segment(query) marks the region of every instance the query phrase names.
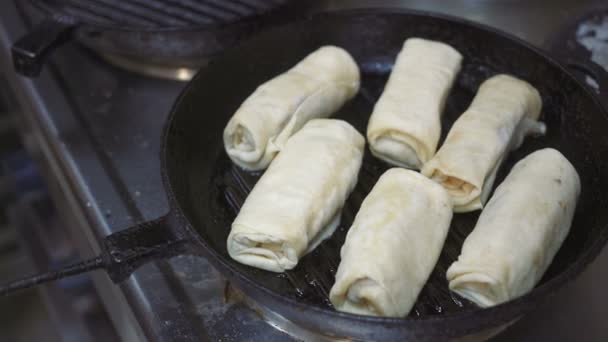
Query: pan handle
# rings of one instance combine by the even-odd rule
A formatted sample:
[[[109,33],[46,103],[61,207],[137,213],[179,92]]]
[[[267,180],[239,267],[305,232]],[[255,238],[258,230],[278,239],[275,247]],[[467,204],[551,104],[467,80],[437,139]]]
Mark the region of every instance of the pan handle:
[[[184,234],[174,230],[168,222],[168,215],[154,221],[146,222],[110,235],[104,239],[103,249],[100,255],[94,258],[66,266],[61,269],[27,277],[0,286],[0,297],[41,284],[101,268],[105,269],[110,278],[116,283],[120,282],[127,278],[131,273],[144,264],[154,260],[171,257],[185,252],[189,241]]]
[[[570,69],[589,77],[593,79],[596,83],[597,87],[591,85],[586,79],[582,79],[583,82],[593,88],[596,93],[598,94],[603,91],[608,91],[608,72],[603,67],[596,63],[592,61],[584,61],[584,62],[571,58],[562,58],[563,63]]]
[[[12,55],[14,67],[17,72],[25,76],[31,77],[35,77],[39,75],[47,57],[54,49],[71,39],[73,29],[77,24],[72,18],[64,16],[55,16],[46,19],[34,27],[32,31],[28,33],[12,45]]]
[[[112,234],[105,238],[102,256],[105,259],[104,266],[110,278],[116,283],[120,282],[127,278],[131,273],[144,264],[154,260],[169,258],[186,252],[187,246],[190,241],[184,232],[176,230],[173,227],[168,221],[169,216],[165,216],[156,220],[143,223],[119,232]]]

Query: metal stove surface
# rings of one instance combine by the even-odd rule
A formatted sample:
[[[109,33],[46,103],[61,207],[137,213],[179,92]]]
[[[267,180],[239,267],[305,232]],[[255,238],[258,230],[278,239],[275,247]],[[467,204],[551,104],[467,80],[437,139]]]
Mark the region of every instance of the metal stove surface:
[[[10,44],[26,31],[26,25],[11,2],[0,3],[0,73],[11,86],[24,115],[24,126],[35,138],[30,148],[47,170],[47,180],[58,184],[62,191],[54,197],[64,202],[72,235],[79,241],[83,257],[98,253],[100,238],[141,221],[155,219],[168,210],[160,178],[159,153],[161,128],[173,102],[185,84],[140,76],[112,67],[96,56],[76,46],[66,46],[56,53],[39,79],[29,80],[13,74],[9,56]],[[95,273],[96,286],[123,340],[184,341],[285,341],[294,339],[264,322],[258,313],[237,301],[225,301],[225,282],[204,258],[184,256],[144,266],[120,286],[113,286],[102,272]],[[437,0],[415,1],[384,0],[380,1],[319,1],[317,9],[334,9],[342,7],[381,6],[405,7],[454,15],[485,23],[513,33],[538,46],[543,46],[555,31],[578,16],[607,4],[602,0],[557,1],[477,0],[441,1]],[[590,341],[608,340],[608,326],[604,321],[608,314],[608,272],[608,251],[606,251],[575,281],[566,286],[554,299],[495,338],[499,341],[549,339],[561,342],[579,338]]]

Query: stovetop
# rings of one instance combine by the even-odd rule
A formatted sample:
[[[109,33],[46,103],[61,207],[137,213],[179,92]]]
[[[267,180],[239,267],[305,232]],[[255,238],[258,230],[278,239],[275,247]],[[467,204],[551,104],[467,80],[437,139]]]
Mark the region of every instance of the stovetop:
[[[36,137],[30,148],[47,167],[47,181],[56,182],[63,191],[55,196],[65,202],[74,224],[69,228],[84,257],[97,254],[102,237],[140,222],[160,217],[169,210],[161,184],[159,154],[162,125],[184,83],[148,78],[110,66],[95,55],[75,45],[65,46],[52,56],[51,63],[38,79],[30,80],[12,73],[9,55],[10,44],[26,31],[27,24],[10,1],[0,4],[0,79],[5,78],[17,97],[26,130]],[[292,338],[262,321],[257,313],[239,302],[225,302],[226,283],[202,257],[183,256],[143,266],[119,286],[114,286],[101,271],[94,275],[95,283],[121,337],[126,340],[179,341],[238,341],[247,340],[284,341]],[[601,0],[557,1],[477,0],[439,1],[388,0],[376,1],[363,0],[341,1],[319,1],[317,9],[334,9],[343,7],[390,6],[432,11],[467,18],[508,31],[538,46],[545,47],[553,35],[580,15],[608,5]],[[581,338],[588,340],[608,340],[608,327],[604,321],[608,314],[608,271],[608,251],[605,250],[578,279],[569,284],[545,305],[496,337],[496,341],[552,339],[557,342]]]

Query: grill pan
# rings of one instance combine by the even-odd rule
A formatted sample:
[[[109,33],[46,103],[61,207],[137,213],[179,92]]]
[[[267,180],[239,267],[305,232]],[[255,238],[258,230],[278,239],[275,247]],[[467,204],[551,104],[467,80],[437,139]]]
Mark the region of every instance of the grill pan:
[[[30,15],[43,13],[44,17],[32,30],[14,44],[12,48],[13,60],[16,71],[26,76],[38,76],[47,56],[55,49],[67,41],[74,40],[99,53],[162,66],[175,66],[197,68],[214,55],[267,25],[275,25],[284,20],[290,20],[308,6],[305,2],[295,2],[291,0],[26,0],[17,2],[22,11]]]
[[[112,0],[29,0],[33,3],[50,14],[69,16],[79,22],[86,22],[90,25],[103,29],[110,29],[119,26],[123,29],[146,30],[167,30],[208,26],[231,23],[247,17],[259,16],[278,6],[285,4],[289,0],[124,0],[120,1]]]
[[[350,338],[356,340],[442,340],[482,335],[520,318],[581,272],[603,247],[608,237],[608,195],[605,190],[608,185],[608,114],[591,92],[562,66],[538,50],[514,37],[468,21],[426,13],[389,9],[365,9],[322,13],[282,27],[269,30],[226,52],[201,69],[179,97],[165,127],[161,153],[163,180],[171,208],[170,213],[156,221],[145,223],[107,237],[103,255],[67,269],[67,274],[103,267],[114,281],[121,281],[142,263],[182,253],[203,254],[235,285],[254,300],[301,326],[329,336]],[[321,45],[332,44],[343,47],[352,54],[362,70],[361,90],[355,99],[343,107],[335,116],[354,125],[360,132],[364,132],[373,105],[381,93],[395,58],[405,39],[413,36],[443,41],[453,46],[464,55],[463,67],[447,100],[442,129],[444,137],[453,122],[468,106],[481,82],[496,73],[509,73],[528,81],[538,89],[544,101],[542,119],[548,127],[546,137],[528,139],[521,148],[510,154],[498,174],[496,184],[500,183],[515,162],[537,149],[551,147],[558,149],[571,161],[581,176],[582,192],[570,233],[539,285],[527,295],[491,308],[481,309],[449,292],[445,275],[446,269],[458,256],[462,242],[474,226],[479,213],[456,214],[438,263],[409,316],[405,318],[369,317],[337,312],[331,308],[328,295],[339,260],[339,249],[362,201],[377,179],[389,166],[366,153],[357,186],[345,205],[342,222],[336,233],[301,261],[295,269],[281,275],[238,264],[227,255],[226,242],[231,223],[244,199],[261,174],[245,172],[232,164],[223,150],[222,131],[230,117],[246,97],[262,82],[284,71]],[[45,274],[0,288],[2,294],[64,276],[66,272]]]

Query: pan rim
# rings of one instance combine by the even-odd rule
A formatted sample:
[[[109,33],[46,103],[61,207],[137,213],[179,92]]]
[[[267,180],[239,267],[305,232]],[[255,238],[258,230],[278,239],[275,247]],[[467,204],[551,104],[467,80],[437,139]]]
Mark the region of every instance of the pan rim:
[[[522,296],[489,308],[476,308],[464,311],[413,318],[407,317],[381,317],[360,315],[348,313],[304,303],[296,299],[282,295],[273,291],[225,261],[223,256],[216,251],[197,233],[188,217],[181,208],[173,191],[167,166],[167,147],[170,133],[177,111],[184,99],[201,75],[200,70],[181,92],[174,103],[164,128],[161,151],[161,165],[163,184],[172,210],[183,218],[188,231],[192,234],[197,242],[203,246],[204,252],[211,254],[213,265],[218,265],[226,271],[237,276],[240,283],[245,284],[279,302],[294,306],[296,310],[305,310],[312,314],[322,315],[350,320],[354,323],[377,324],[392,328],[418,328],[462,322],[475,322],[474,327],[462,326],[465,331],[479,330],[497,326],[496,317],[504,324],[518,318],[535,307],[550,294],[563,287],[563,285],[577,276],[595,259],[605,246],[608,239],[608,232],[605,228],[588,249],[584,251],[578,259],[564,269],[556,276]],[[540,56],[545,62],[559,70],[572,80],[595,105],[604,120],[608,120],[608,111],[600,102],[597,96],[565,67],[546,52],[514,35],[489,26],[462,18],[426,11],[388,7],[360,7],[349,9],[337,9],[313,14],[287,24],[269,28],[256,33],[236,46],[247,43],[248,41],[273,30],[319,18],[340,15],[398,14],[425,17],[446,21],[486,32],[514,42]],[[218,59],[233,49],[229,49],[217,55]],[[491,322],[488,317],[495,317]]]

